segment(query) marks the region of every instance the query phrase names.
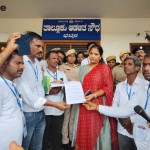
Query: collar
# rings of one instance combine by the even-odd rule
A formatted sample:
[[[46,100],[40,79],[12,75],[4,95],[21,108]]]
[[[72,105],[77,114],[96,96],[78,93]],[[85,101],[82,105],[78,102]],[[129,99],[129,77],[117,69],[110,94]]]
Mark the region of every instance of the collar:
[[[134,81],[133,84],[140,84],[140,78],[137,76]],[[124,84],[127,84],[127,78],[124,82]]]
[[[146,79],[145,88],[147,90],[150,83],[150,81],[147,81]]]
[[[8,84],[16,86],[16,84],[14,82],[3,77],[0,78],[2,81],[3,79],[1,78],[4,78],[7,82]]]
[[[74,64],[72,67],[77,67],[79,65]],[[65,64],[70,67],[71,67],[67,62]]]
[[[31,62],[32,64],[32,62],[27,55],[25,55],[23,56],[24,62]],[[34,62],[37,63],[38,63],[38,61],[35,57]]]
[[[48,67],[46,68],[50,73],[55,74],[56,74],[57,71],[58,73],[58,69],[57,68],[55,73],[53,73]]]

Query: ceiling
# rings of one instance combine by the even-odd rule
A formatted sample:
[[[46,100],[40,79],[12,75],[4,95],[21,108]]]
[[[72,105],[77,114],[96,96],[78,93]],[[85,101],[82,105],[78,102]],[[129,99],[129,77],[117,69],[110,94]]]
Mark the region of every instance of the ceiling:
[[[150,11],[149,13],[150,5],[150,0],[0,0],[0,6],[5,5],[7,7],[6,11],[0,11],[0,18],[150,18]]]

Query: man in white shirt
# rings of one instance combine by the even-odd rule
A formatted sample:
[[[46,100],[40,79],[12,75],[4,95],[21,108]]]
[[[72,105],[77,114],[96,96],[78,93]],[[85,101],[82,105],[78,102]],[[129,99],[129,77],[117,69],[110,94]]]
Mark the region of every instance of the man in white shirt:
[[[64,111],[58,109],[53,107],[50,107],[46,106],[44,112],[45,110],[46,120],[46,125],[43,140],[43,148],[41,149],[45,150],[48,148],[48,144],[51,143],[51,146],[52,150],[61,150],[62,148],[62,133],[61,135],[62,126],[64,118]],[[50,77],[50,82],[53,83],[63,83],[67,82],[67,78],[65,74],[57,69],[58,61],[59,63],[57,51],[48,51],[46,54],[46,59],[48,63],[48,66],[44,72],[44,76],[46,76]],[[63,102],[64,98],[64,92],[62,88],[63,87],[57,87],[51,89],[49,94],[45,98],[54,102]]]
[[[88,102],[85,105],[88,110],[94,110],[94,109],[105,115],[113,117],[120,118],[127,117],[132,115],[135,114],[134,109],[134,108],[136,105],[140,105],[145,110],[148,115],[150,115],[150,101],[149,103],[150,95],[150,83],[149,85],[150,77],[150,55],[145,55],[144,59],[143,64],[142,70],[144,78],[148,81],[143,84],[138,91],[138,93],[134,96],[133,96],[132,100],[128,101],[128,102],[126,105],[126,107],[122,106],[118,107],[114,107],[100,106],[102,105],[97,106],[93,103],[92,102]],[[149,127],[150,123],[147,124],[147,122],[145,119],[138,115],[137,114],[134,120],[133,134],[134,140],[136,144],[138,150],[150,150],[150,125]]]
[[[20,77],[24,69],[23,60],[22,56],[19,56],[17,49],[16,51],[17,46],[15,43],[15,39],[19,38],[20,34],[13,34],[10,38],[8,43],[7,46],[7,51],[11,51],[11,53],[9,53],[9,57],[6,58],[1,67],[2,70],[0,78],[0,150],[7,150],[9,149],[9,145],[12,141],[16,141],[20,146],[22,143],[24,125],[23,118],[22,105],[22,101],[17,90],[15,85],[13,82],[14,79]]]
[[[138,77],[137,75],[141,67],[141,63],[139,59],[137,57],[133,56],[127,56],[124,61],[124,71],[127,77],[128,78],[124,81],[119,83],[116,88],[115,93],[113,100],[113,107],[119,107],[123,106],[125,107],[128,102],[128,101],[132,100],[133,96],[137,94],[138,94],[139,89],[141,86],[145,81],[145,80]],[[119,149],[122,150],[126,150],[126,147],[128,147],[128,150],[136,150],[136,147],[133,139],[132,132],[134,120],[134,117],[135,115],[130,116],[130,117],[122,119],[118,119],[118,126],[117,131],[118,131]]]
[[[46,99],[45,100],[45,95],[44,90],[42,86],[42,72],[37,59],[36,59],[40,53],[43,53],[44,44],[42,40],[42,37],[36,33],[32,32],[27,32],[30,42],[30,55],[24,55],[23,57],[25,68],[23,72],[22,76],[15,81],[16,82],[18,91],[22,94],[23,102],[23,107],[24,113],[26,120],[27,131],[27,135],[23,140],[23,146],[25,150],[31,149],[34,150],[40,150],[42,149],[42,145],[43,135],[45,127],[45,121],[44,106],[52,106],[57,108],[63,110],[69,107],[68,105],[67,105],[63,102],[53,102]]]

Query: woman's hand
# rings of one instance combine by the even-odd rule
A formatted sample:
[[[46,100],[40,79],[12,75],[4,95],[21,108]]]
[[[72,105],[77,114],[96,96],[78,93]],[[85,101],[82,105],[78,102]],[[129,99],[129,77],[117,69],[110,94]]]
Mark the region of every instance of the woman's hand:
[[[94,98],[95,98],[94,94],[89,94],[91,95],[85,96],[86,101],[90,101]]]
[[[88,101],[83,104],[86,108],[88,110],[94,110],[98,111],[98,104],[96,104],[90,101]]]

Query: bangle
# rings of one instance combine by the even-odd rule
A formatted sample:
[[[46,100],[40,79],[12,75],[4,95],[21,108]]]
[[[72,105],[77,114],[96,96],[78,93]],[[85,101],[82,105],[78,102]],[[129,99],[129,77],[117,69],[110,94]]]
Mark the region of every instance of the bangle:
[[[95,93],[94,96],[95,100],[97,97],[97,95]]]

